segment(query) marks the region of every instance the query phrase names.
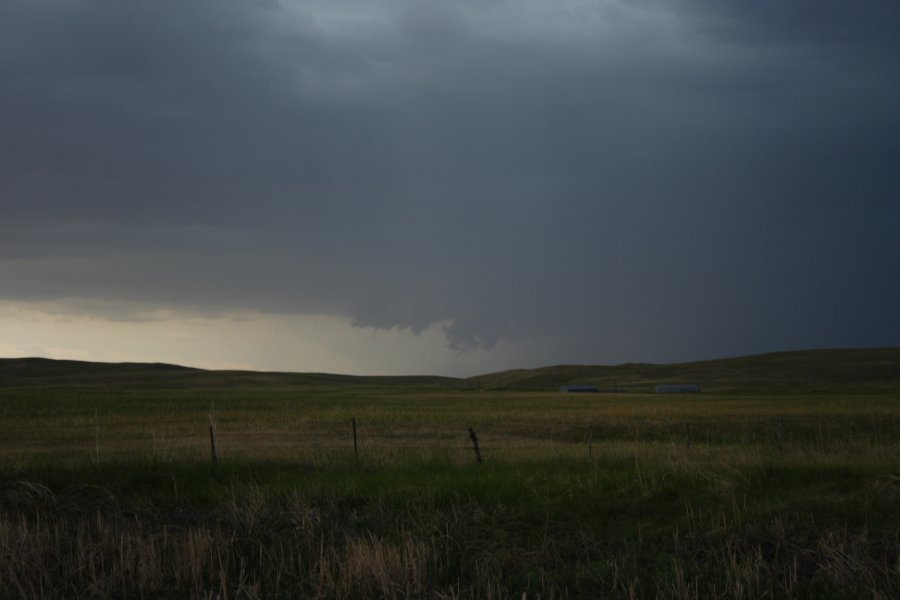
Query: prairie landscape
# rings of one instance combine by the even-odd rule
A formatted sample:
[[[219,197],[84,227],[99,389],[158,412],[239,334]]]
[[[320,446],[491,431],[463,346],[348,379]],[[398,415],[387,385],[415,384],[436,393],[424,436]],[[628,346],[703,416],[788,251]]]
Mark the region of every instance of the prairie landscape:
[[[209,598],[625,598],[897,597],[900,592],[900,353],[898,349],[785,353],[689,364],[562,367],[507,372],[466,379],[204,371],[167,365],[105,364],[25,359],[0,360],[0,596],[9,598],[168,597]],[[697,382],[702,394],[653,394],[656,383]],[[616,392],[566,395],[557,390],[564,383],[590,383]],[[478,436],[479,463],[469,429]]]
[[[849,2],[347,0],[0,1],[0,561],[0,599],[294,599],[900,598],[900,47],[900,0]]]

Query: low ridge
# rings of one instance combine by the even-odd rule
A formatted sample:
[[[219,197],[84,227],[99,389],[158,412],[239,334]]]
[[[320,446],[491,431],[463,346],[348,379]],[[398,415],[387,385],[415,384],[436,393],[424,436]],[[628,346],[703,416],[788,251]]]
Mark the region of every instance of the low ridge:
[[[377,387],[381,386],[446,387],[460,381],[453,378],[434,376],[357,376],[322,373],[293,373],[233,370],[207,370],[162,363],[107,363],[39,358],[18,358],[14,359],[0,359],[0,387],[71,387],[172,388],[234,388],[249,387],[292,388],[334,386],[358,386]]]
[[[433,389],[461,389],[550,391],[572,383],[595,385],[603,391],[647,392],[664,383],[687,383],[699,385],[704,392],[792,392],[840,390],[875,391],[900,391],[900,348],[839,349],[780,352],[694,362],[665,364],[628,363],[614,366],[566,365],[510,370],[462,379],[436,376],[359,376],[318,373],[298,373],[206,370],[162,363],[104,363],[38,358],[0,359],[0,388],[65,386],[153,388],[194,388],[259,387],[288,388],[318,386],[417,387]]]
[[[725,392],[857,390],[864,391],[900,390],[900,348],[877,348],[873,349],[835,349],[780,352],[675,364],[649,364],[633,363],[609,366],[560,365],[527,370],[512,370],[470,378],[469,382],[480,388],[527,390],[553,389],[572,383],[596,385],[600,390],[637,391],[652,391],[657,384],[682,383],[697,384],[705,391]]]

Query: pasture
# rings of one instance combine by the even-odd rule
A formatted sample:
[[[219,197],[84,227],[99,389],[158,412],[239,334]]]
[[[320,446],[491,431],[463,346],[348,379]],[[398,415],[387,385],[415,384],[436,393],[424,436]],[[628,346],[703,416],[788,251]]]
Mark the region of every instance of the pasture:
[[[725,393],[673,396],[638,393],[597,394],[467,389],[438,380],[368,381],[354,383],[322,381],[308,385],[189,386],[34,385],[0,388],[0,597],[381,598],[625,598],[898,597],[900,584],[900,395],[891,392]],[[211,462],[209,418],[215,423],[219,462]],[[477,431],[483,463],[476,464],[467,428]],[[351,423],[357,423],[356,453]]]

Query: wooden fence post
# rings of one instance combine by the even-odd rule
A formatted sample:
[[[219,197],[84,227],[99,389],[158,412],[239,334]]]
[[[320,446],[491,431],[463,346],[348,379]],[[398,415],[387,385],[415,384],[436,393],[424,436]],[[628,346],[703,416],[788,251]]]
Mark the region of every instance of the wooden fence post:
[[[470,427],[468,430],[470,438],[472,442],[475,455],[476,463],[481,465],[482,459],[479,447],[477,436],[473,429]]]
[[[357,467],[359,463],[358,456],[357,434],[356,421],[355,416],[352,419],[352,426],[353,442],[355,462]]]
[[[99,464],[100,448],[100,433],[98,411],[95,406],[95,462]]]
[[[213,464],[218,464],[219,460],[218,456],[217,447],[216,429],[213,420],[211,413],[209,416],[209,428],[212,460]]]
[[[688,421],[685,425],[686,429],[686,442],[688,447],[691,447],[692,444],[691,431],[690,423]]]

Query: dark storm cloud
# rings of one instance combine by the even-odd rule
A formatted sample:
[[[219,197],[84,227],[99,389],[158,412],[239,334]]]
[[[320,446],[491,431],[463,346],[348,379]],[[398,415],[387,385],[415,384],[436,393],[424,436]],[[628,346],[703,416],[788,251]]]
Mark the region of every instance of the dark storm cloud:
[[[601,2],[573,4],[482,2],[289,3],[237,1],[48,1],[6,1],[0,8],[0,203],[0,296],[9,299],[100,298],[206,310],[247,309],[347,316],[360,326],[425,328],[446,321],[448,342],[460,350],[523,338],[543,340],[547,350],[538,360],[596,361],[685,358],[802,346],[897,344],[900,256],[897,246],[900,140],[899,10],[894,2]]]

